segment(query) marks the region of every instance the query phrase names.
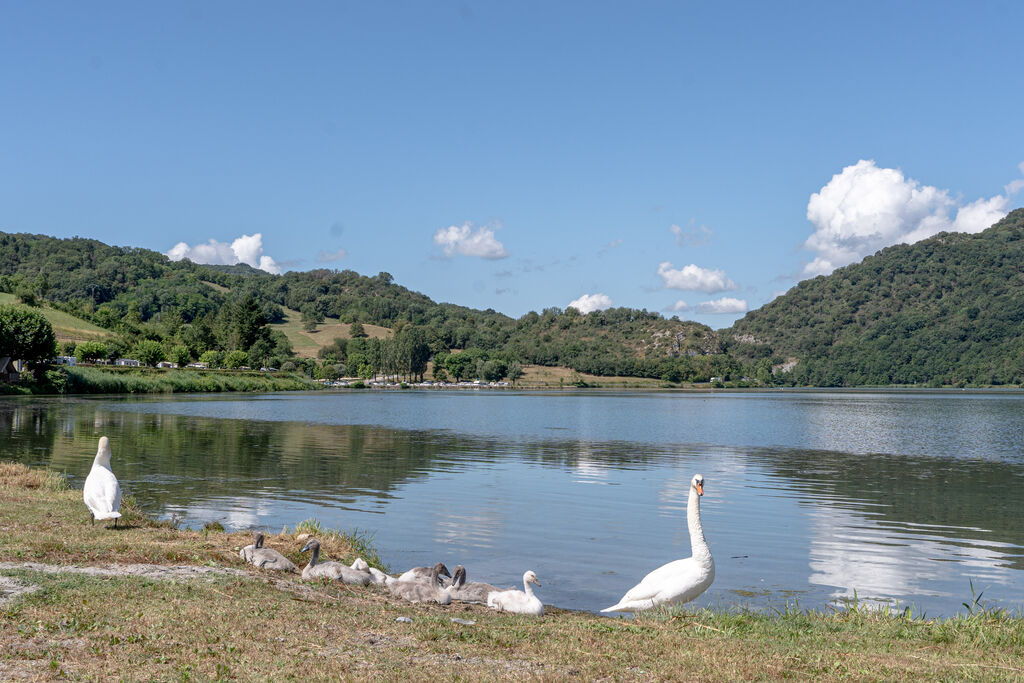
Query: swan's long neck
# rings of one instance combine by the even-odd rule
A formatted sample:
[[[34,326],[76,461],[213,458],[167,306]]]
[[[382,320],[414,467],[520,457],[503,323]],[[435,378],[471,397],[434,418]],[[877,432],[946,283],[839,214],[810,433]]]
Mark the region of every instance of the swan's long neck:
[[[691,543],[692,556],[697,560],[703,563],[708,563],[712,562],[711,552],[703,533],[700,510],[700,496],[691,485],[687,509],[687,520]]]
[[[319,556],[320,550],[319,546],[315,546],[311,549],[312,553],[311,558],[309,564],[310,567],[316,566],[319,560]]]
[[[524,592],[531,598],[535,597],[533,591],[529,581],[524,578]]]

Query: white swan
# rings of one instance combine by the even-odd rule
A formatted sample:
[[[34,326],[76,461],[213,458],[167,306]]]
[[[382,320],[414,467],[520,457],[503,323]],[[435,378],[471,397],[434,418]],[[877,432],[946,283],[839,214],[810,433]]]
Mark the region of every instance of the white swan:
[[[495,591],[488,594],[487,606],[509,612],[539,616],[544,615],[544,606],[540,599],[535,596],[529,584],[532,583],[541,586],[534,571],[528,571],[523,575],[524,591],[515,590]]]
[[[255,531],[254,536],[254,544],[241,548],[240,555],[245,561],[261,569],[267,569],[291,572],[297,572],[297,567],[281,553],[273,549],[264,547],[264,536],[263,532]]]
[[[347,584],[366,585],[372,581],[370,573],[357,570],[338,562],[331,561],[319,563],[320,543],[314,539],[309,539],[303,548],[301,552],[312,551],[312,555],[310,561],[302,571],[302,578],[306,580],[322,577],[340,581]]]
[[[713,582],[715,569],[711,552],[703,533],[700,514],[700,498],[703,494],[704,477],[697,473],[691,481],[687,510],[687,519],[691,542],[692,557],[667,563],[646,575],[641,582],[628,591],[617,604],[605,609],[600,612],[638,612],[661,606],[686,603],[700,596]]]
[[[108,437],[102,436],[99,441],[98,450],[91,470],[86,479],[83,489],[83,500],[90,511],[92,523],[98,520],[114,519],[114,526],[117,527],[117,519],[121,517],[119,510],[122,496],[118,480],[110,468],[111,451]]]

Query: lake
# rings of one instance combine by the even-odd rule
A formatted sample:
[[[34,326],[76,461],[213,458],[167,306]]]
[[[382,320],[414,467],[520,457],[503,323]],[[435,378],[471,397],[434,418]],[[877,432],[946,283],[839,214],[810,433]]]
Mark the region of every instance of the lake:
[[[231,529],[281,530],[313,516],[326,527],[365,531],[393,571],[436,562],[466,565],[470,579],[513,586],[528,568],[538,573],[544,603],[593,611],[612,604],[653,567],[691,554],[685,514],[690,478],[700,471],[707,482],[701,505],[704,529],[716,561],[716,580],[695,605],[768,609],[791,605],[820,609],[846,599],[914,606],[914,612],[943,617],[962,611],[975,590],[987,604],[1019,611],[1024,603],[1024,394],[1008,392],[801,391],[680,393],[626,392],[399,391],[395,390],[205,396],[29,398],[0,399],[0,457],[66,472],[79,488],[89,470],[99,435],[111,437],[114,469],[123,485],[151,514],[196,527],[216,519]]]

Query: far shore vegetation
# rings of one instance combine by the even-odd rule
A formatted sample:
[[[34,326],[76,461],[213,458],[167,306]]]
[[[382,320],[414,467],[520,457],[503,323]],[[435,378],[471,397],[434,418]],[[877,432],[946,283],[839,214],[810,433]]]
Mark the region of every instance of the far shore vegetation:
[[[237,551],[251,542],[251,533],[211,522],[200,529],[181,529],[172,521],[153,521],[126,497],[119,529],[107,523],[91,526],[79,490],[70,490],[61,474],[0,461],[0,678],[7,680],[454,680],[779,680],[1018,680],[1024,676],[1024,618],[967,596],[962,615],[936,620],[907,609],[884,612],[853,604],[803,610],[795,605],[766,614],[735,608],[682,608],[625,619],[548,607],[543,618],[497,613],[477,604],[410,605],[377,588],[302,581],[295,575],[272,575],[243,564]],[[329,558],[349,563],[358,555],[381,567],[368,538],[324,529],[313,519],[276,532],[267,529],[266,543],[302,565],[305,534],[316,534]],[[164,566],[163,577],[142,565]]]
[[[437,301],[397,284],[387,271],[373,276],[323,269],[274,275],[243,265],[217,266],[170,260],[163,254],[139,248],[109,246],[95,240],[0,232],[0,309],[29,308],[49,321],[59,355],[90,360],[134,359],[145,365],[202,363],[209,369],[274,368],[316,380],[393,378],[399,381],[507,381],[513,385],[556,386],[549,378],[531,383],[529,368],[547,368],[532,375],[563,372],[557,386],[906,387],[1024,387],[1024,284],[1017,270],[1024,257],[1024,209],[1018,209],[980,234],[943,233],[913,244],[891,246],[831,274],[808,279],[722,330],[645,309],[615,308],[585,312],[553,306],[517,317]],[[0,358],[30,361],[14,352],[25,341],[6,337],[0,320]]]

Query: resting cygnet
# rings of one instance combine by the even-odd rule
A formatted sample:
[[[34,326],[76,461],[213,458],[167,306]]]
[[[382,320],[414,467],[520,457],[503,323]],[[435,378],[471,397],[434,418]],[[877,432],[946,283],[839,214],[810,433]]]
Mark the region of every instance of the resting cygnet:
[[[303,548],[301,552],[312,551],[312,555],[310,561],[302,571],[302,578],[307,580],[321,577],[340,581],[347,584],[366,585],[371,581],[370,573],[357,570],[337,562],[330,561],[319,563],[320,544],[316,539],[309,539]]]
[[[265,535],[257,530],[254,534],[254,543],[241,549],[240,556],[247,562],[252,564],[258,568],[281,571],[297,572],[297,567],[281,553],[273,549],[263,547]]]
[[[401,582],[416,581],[425,581],[433,577],[434,583],[441,583],[440,577],[443,576],[451,578],[451,575],[447,567],[443,563],[439,562],[432,567],[416,567],[408,570],[399,576],[397,580]]]
[[[532,583],[541,586],[534,571],[528,571],[523,575],[524,591],[514,590],[491,592],[487,599],[487,606],[509,612],[539,616],[543,615],[545,609],[540,599],[535,596],[529,584]]]
[[[386,584],[392,594],[410,602],[436,602],[440,604],[450,604],[451,597],[447,589],[439,586],[439,571],[437,565],[429,570],[431,572],[426,581],[412,580],[394,580]]]
[[[490,593],[502,590],[492,585],[481,582],[466,583],[467,575],[465,568],[461,565],[456,565],[451,584],[447,589],[453,600],[464,602],[486,603]]]

